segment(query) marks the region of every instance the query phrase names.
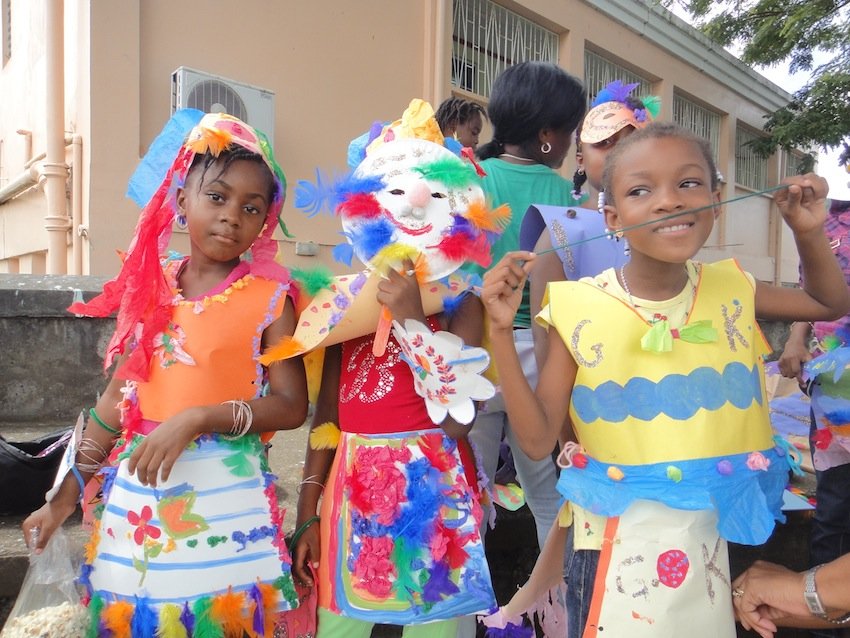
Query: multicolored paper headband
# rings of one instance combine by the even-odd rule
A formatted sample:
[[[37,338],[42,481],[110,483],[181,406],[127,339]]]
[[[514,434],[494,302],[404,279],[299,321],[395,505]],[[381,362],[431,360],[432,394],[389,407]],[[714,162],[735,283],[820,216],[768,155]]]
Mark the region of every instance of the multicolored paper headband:
[[[639,84],[624,84],[619,80],[615,80],[604,87],[594,100],[582,123],[580,138],[582,143],[595,144],[606,140],[627,126],[642,128],[657,117],[660,110],[660,98],[653,96],[634,98],[630,94]]]
[[[127,360],[117,373],[122,378],[143,381],[148,378],[154,338],[165,329],[169,320],[173,293],[160,265],[160,260],[168,245],[176,212],[176,193],[183,185],[196,154],[208,154],[217,158],[233,147],[241,147],[260,156],[271,171],[276,184],[276,195],[269,208],[265,226],[251,247],[249,259],[251,274],[281,281],[289,281],[288,271],[275,261],[278,246],[272,237],[284,202],[286,181],[265,135],[235,117],[225,114],[204,114],[194,110],[177,112],[154,142],[131,181],[127,194],[153,193],[142,210],[130,245],[118,275],[106,284],[102,293],[87,303],[74,303],[68,310],[76,314],[104,317],[118,311],[115,331],[109,343],[104,361],[104,368],[108,369],[116,357],[133,345]],[[186,137],[181,135],[188,123],[195,124]],[[182,141],[176,146],[173,141],[179,137]],[[281,229],[288,234],[281,222]]]

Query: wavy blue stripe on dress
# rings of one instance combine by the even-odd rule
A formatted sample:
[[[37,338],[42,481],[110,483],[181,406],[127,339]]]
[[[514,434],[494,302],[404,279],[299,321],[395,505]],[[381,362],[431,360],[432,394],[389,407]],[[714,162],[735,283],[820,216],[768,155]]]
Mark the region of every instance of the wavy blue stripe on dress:
[[[237,519],[243,517],[255,516],[259,515],[267,518],[269,515],[269,510],[264,508],[251,508],[251,509],[212,516],[201,515],[206,523],[213,523]],[[112,505],[106,505],[105,512],[112,514],[122,519],[125,519],[130,510]],[[150,519],[149,523],[153,525],[162,526],[161,519],[155,517]],[[194,509],[190,514],[198,514]]]
[[[151,562],[146,565],[147,571],[159,571],[192,570],[196,569],[201,570],[230,565],[235,565],[264,560],[272,558],[279,562],[280,556],[277,551],[264,551],[251,554],[240,553],[239,555],[226,558],[205,561],[185,562],[176,562],[166,564]],[[128,568],[135,569],[133,558],[126,558],[108,553],[98,554],[98,560],[120,565]]]
[[[118,476],[115,481],[114,485],[130,493],[153,497],[173,495],[175,491],[174,488],[164,490],[141,485]],[[264,483],[262,479],[257,478],[240,482],[211,489],[194,491],[198,498],[217,495],[240,490],[252,490],[258,487],[264,487]]]
[[[594,388],[584,385],[575,385],[572,395],[572,404],[581,421],[591,423],[599,419],[617,424],[631,417],[648,422],[663,413],[674,420],[688,420],[702,408],[713,412],[728,402],[743,411],[754,402],[761,405],[763,401],[761,386],[761,367],[755,363],[751,369],[739,362],[732,362],[725,367],[722,373],[710,367],[700,367],[687,374],[670,374],[656,382],[642,377],[633,377],[624,386],[612,381],[607,381]]]

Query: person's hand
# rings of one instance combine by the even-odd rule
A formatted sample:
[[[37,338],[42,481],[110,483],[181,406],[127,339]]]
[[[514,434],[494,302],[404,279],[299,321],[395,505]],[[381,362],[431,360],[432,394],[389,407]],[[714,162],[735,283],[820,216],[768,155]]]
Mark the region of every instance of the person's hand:
[[[142,485],[156,486],[158,481],[166,482],[177,459],[189,443],[194,440],[200,431],[200,424],[203,419],[203,410],[199,408],[190,408],[180,412],[158,425],[135,449],[129,458],[128,471],[135,474]]]
[[[803,597],[804,585],[804,575],[775,564],[759,560],[732,582],[733,604],[736,618],[745,629],[754,631],[764,638],[771,638],[777,630],[775,619],[791,616],[810,616]]]
[[[293,559],[293,570],[297,578],[307,586],[313,586],[314,584],[311,570],[308,567],[308,563],[313,569],[317,569],[321,555],[320,542],[320,523],[317,521],[308,526],[301,534],[297,540],[295,546],[292,551]],[[300,521],[296,529],[300,529],[300,525],[304,523]]]
[[[390,269],[385,277],[380,280],[376,297],[378,302],[384,305],[390,310],[392,317],[402,323],[408,318],[424,321],[425,317],[421,299],[420,289],[414,265],[410,260],[406,259],[403,263],[401,272]]]
[[[29,515],[22,523],[22,530],[26,544],[34,554],[40,554],[46,546],[53,534],[76,509],[76,502],[67,503],[54,499]]]
[[[490,321],[491,328],[504,330],[512,329],[515,315],[522,299],[523,288],[535,256],[533,252],[523,251],[513,251],[505,254],[503,258],[484,275],[481,299]]]
[[[782,184],[789,184],[788,188],[777,191],[774,199],[783,217],[796,236],[804,235],[811,232],[822,232],[823,224],[827,217],[826,199],[828,192],[828,186],[826,180],[812,173],[806,175],[789,177],[782,180]]]
[[[797,379],[798,383],[802,384],[802,380],[803,364],[811,360],[812,356],[808,349],[805,345],[789,340],[786,344],[781,356],[778,360],[778,368],[783,377]]]

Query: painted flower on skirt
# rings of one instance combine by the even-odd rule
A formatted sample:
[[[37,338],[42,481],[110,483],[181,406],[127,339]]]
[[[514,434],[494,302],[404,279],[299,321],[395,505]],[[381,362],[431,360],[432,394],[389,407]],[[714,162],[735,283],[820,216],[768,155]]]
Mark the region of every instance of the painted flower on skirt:
[[[144,543],[146,537],[153,539],[158,539],[161,534],[161,530],[157,527],[153,525],[148,525],[153,516],[152,508],[146,504],[138,514],[132,511],[128,511],[127,515],[127,519],[130,524],[137,527],[134,533],[134,540],[136,544],[141,545]]]
[[[379,598],[387,598],[392,590],[392,581],[396,576],[396,569],[391,559],[395,543],[388,537],[367,537],[363,538],[359,554],[354,563],[353,571],[355,586],[359,587]]]
[[[361,448],[357,450],[349,483],[351,502],[366,518],[376,517],[377,522],[383,525],[391,525],[398,515],[400,506],[406,499],[406,482],[403,472],[396,466],[397,462],[407,463],[410,459],[410,451],[406,449],[394,449],[388,446]]]

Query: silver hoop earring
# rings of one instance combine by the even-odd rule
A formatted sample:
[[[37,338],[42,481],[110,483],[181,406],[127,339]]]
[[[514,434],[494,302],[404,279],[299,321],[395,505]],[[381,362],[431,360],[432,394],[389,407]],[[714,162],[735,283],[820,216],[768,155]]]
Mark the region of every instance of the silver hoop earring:
[[[180,214],[175,215],[174,220],[178,227],[179,228],[185,230],[187,227],[187,219],[185,214],[180,213]]]
[[[545,143],[541,145],[540,149],[543,154],[547,154],[551,152],[552,148],[552,147],[551,143],[547,142],[545,142]]]

